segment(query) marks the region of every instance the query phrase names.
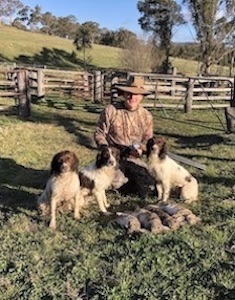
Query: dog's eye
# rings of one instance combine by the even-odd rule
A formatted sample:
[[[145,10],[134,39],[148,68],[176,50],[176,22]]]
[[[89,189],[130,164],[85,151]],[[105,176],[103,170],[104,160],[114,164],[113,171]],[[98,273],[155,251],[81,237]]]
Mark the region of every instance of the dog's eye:
[[[105,152],[104,157],[105,159],[109,159],[109,155],[106,153]]]

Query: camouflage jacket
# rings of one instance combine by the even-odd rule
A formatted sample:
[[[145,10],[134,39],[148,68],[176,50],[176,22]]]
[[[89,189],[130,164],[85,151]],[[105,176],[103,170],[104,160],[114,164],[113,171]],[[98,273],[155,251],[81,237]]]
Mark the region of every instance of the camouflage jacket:
[[[114,147],[119,145],[128,146],[139,144],[143,150],[146,148],[146,144],[148,139],[153,136],[153,118],[151,113],[146,109],[141,106],[136,110],[132,111],[126,110],[122,102],[118,102],[113,104],[107,105],[101,114],[96,129],[94,136],[97,145],[109,145]]]

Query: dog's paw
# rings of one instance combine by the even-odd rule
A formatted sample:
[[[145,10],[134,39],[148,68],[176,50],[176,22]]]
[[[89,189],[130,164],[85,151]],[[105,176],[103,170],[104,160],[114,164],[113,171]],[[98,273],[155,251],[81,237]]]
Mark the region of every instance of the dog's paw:
[[[80,218],[80,213],[79,212],[75,212],[74,214],[74,218],[75,220],[79,220]]]
[[[107,202],[105,205],[106,208],[109,208],[110,206],[109,202],[108,204]]]
[[[56,230],[56,222],[54,221],[50,221],[49,228],[54,231]]]
[[[197,201],[197,199],[186,199],[185,202],[187,204],[191,204]]]

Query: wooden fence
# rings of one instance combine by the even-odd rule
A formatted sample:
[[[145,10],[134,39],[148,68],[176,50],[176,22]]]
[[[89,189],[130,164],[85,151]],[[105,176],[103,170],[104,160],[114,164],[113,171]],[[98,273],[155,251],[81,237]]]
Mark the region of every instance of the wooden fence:
[[[152,107],[175,108],[184,109],[185,112],[189,112],[194,108],[206,108],[210,107],[217,108],[222,108],[230,106],[233,101],[234,78],[226,77],[187,77],[174,75],[170,75],[146,73],[128,73],[124,81],[122,76],[113,77],[112,92],[112,102],[117,96],[115,85],[123,82],[131,76],[139,75],[144,77],[145,81],[144,87],[148,90],[153,92],[151,95],[147,96],[144,105],[147,107]]]
[[[27,116],[30,112],[30,101],[32,97],[39,99],[53,95],[57,95],[60,97],[67,95],[81,99],[88,99],[94,102],[104,102],[116,100],[118,96],[115,86],[126,81],[129,77],[138,75],[143,77],[146,89],[152,91],[151,95],[147,96],[143,102],[144,106],[149,107],[178,108],[188,112],[196,108],[206,108],[210,107],[217,108],[234,106],[234,78],[228,77],[186,77],[179,75],[170,75],[147,73],[134,73],[106,71],[82,72],[69,71],[46,69],[26,69],[16,68],[0,73],[0,97],[14,97],[19,108],[19,114]],[[27,109],[24,107],[29,106]]]

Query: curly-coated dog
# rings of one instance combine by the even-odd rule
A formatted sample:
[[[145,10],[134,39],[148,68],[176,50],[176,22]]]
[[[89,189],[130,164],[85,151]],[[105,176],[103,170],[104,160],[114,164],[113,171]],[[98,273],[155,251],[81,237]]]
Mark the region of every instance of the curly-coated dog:
[[[50,222],[49,227],[56,230],[56,211],[59,206],[64,205],[70,208],[73,207],[74,211],[74,218],[79,220],[80,214],[80,209],[83,204],[83,198],[80,187],[80,182],[78,174],[78,167],[79,161],[75,153],[71,151],[66,150],[55,154],[51,162],[51,175],[42,194],[38,197],[38,203],[39,209],[43,212],[49,207],[51,218]]]
[[[165,139],[162,137],[155,136],[147,141],[147,150],[148,168],[151,174],[155,177],[156,181],[156,186],[158,194],[158,199],[166,202],[169,198],[171,190],[175,188],[180,188],[180,198],[188,203],[197,200],[198,194],[198,184],[197,179],[192,176],[187,170],[172,159],[167,155],[167,148]]]

